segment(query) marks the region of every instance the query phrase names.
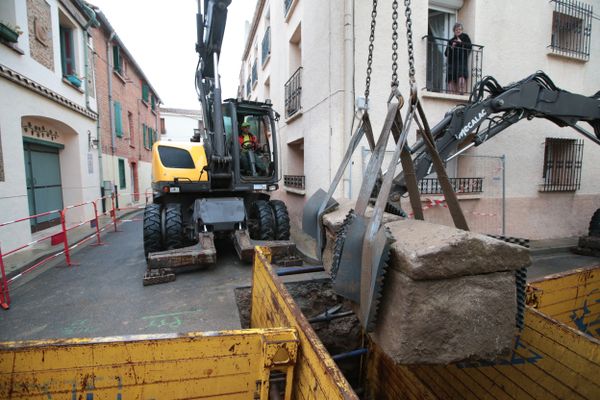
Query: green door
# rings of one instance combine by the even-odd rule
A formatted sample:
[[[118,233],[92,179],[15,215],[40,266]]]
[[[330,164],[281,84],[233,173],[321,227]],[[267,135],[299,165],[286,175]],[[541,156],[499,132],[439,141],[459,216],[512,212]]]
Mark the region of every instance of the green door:
[[[59,157],[59,148],[24,142],[26,181],[30,215],[33,215],[63,208],[63,204],[61,180]],[[33,232],[61,223],[58,213],[52,213],[52,214],[31,219],[31,227]]]

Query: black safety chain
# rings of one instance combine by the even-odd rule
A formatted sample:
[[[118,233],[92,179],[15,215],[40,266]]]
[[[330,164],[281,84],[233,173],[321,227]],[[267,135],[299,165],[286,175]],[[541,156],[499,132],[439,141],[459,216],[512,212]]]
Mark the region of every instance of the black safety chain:
[[[398,45],[397,41],[398,37],[398,31],[397,33],[398,24],[397,20],[398,16],[398,4],[397,0],[394,0],[392,4],[392,10],[393,8],[392,17],[392,32],[392,76],[391,85],[397,87],[399,86],[397,72],[398,67],[397,63],[398,57]]]
[[[377,6],[378,0],[373,0],[373,6],[371,16],[372,17],[371,21],[368,52],[367,72],[366,76],[365,97],[365,101],[368,105],[368,100],[370,92],[370,88],[372,68],[373,56],[374,44],[376,23],[377,11]]]
[[[405,7],[405,11],[407,34],[407,47],[408,51],[409,71],[409,80],[412,87],[415,83],[415,77],[414,54],[414,50],[412,34],[411,8],[411,0],[404,0]],[[396,2],[396,0],[393,1]]]

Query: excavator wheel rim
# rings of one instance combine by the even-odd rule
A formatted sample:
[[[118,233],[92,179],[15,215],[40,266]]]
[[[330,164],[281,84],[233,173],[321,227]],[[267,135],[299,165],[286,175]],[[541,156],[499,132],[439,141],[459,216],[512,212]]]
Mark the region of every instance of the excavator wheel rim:
[[[290,240],[290,220],[288,210],[286,205],[283,201],[279,200],[270,200],[269,204],[272,209],[273,213],[275,229],[274,236],[275,240]]]

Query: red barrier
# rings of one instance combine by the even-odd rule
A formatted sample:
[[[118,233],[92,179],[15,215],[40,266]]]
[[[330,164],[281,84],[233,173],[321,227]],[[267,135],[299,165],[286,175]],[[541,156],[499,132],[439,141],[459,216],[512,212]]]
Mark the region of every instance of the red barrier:
[[[103,245],[100,234],[103,231],[111,225],[115,226],[113,231],[118,232],[118,222],[136,221],[140,219],[133,218],[128,220],[118,218],[117,211],[136,210],[143,209],[145,206],[133,206],[121,208],[116,207],[116,195],[112,195],[99,198],[93,201],[89,201],[75,205],[65,207],[61,210],[54,210],[11,221],[0,223],[0,228],[17,223],[27,221],[57,213],[60,220],[61,231],[58,233],[49,234],[4,253],[0,246],[0,307],[7,310],[10,306],[10,301],[9,285],[22,276],[27,274],[47,262],[64,254],[68,266],[76,265],[71,258],[71,250],[95,237],[96,241],[93,245]],[[7,280],[5,269],[4,257],[8,256],[33,245],[41,242],[44,240],[50,240],[51,245],[57,245],[63,242],[63,250],[54,254],[48,256],[30,266],[25,270]],[[83,207],[91,204],[95,216],[91,219],[82,221],[71,226],[67,226],[66,214],[68,210]],[[83,238],[73,245],[69,244],[68,232],[84,225],[84,224],[94,222],[95,232]],[[98,213],[98,201],[106,200],[110,198],[111,202],[111,209],[101,214]],[[110,215],[110,222],[101,227],[99,216]],[[147,190],[144,194],[145,198],[145,203],[147,204],[152,193]],[[121,196],[132,195],[138,198],[141,193],[134,193],[130,194],[121,194]]]

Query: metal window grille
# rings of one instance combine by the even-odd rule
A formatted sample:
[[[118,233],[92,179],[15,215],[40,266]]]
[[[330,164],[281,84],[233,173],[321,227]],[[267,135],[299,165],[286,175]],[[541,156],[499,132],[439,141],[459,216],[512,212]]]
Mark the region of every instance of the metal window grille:
[[[252,81],[252,86],[254,86],[256,84],[257,80],[257,61],[255,60],[252,67],[251,77]]]
[[[292,4],[293,0],[284,0],[284,15],[287,15]]]
[[[271,36],[270,27],[267,27],[267,28],[263,37],[262,42],[262,64],[263,66],[271,53],[271,42],[270,38]]]
[[[285,89],[285,103],[286,117],[288,118],[292,116],[298,112],[301,108],[301,101],[302,83],[301,79],[302,73],[302,67],[299,67],[292,75],[289,79],[284,85]]]
[[[545,147],[543,177],[544,181],[539,191],[548,192],[558,192],[575,191],[580,189],[583,154],[583,139],[578,139],[546,138]]]
[[[483,178],[475,177],[469,177],[467,178],[449,178],[451,185],[456,193],[483,193]],[[425,178],[418,182],[418,186],[420,194],[442,194],[443,192],[439,180],[436,178]]]
[[[552,0],[555,6],[553,14],[551,43],[550,47],[554,53],[575,57],[588,60],[590,55],[590,48],[593,10],[593,6],[576,0]]]
[[[303,175],[284,175],[284,186],[289,188],[293,188],[303,190],[305,189],[305,176]]]
[[[448,83],[457,79],[457,71],[466,68],[467,74],[465,85],[467,92],[462,94],[469,94],[474,83],[482,79],[483,45],[471,44],[471,49],[449,49],[448,44],[448,39],[431,36],[424,36],[423,39],[427,39],[427,44],[426,87],[428,91],[443,93],[451,93]],[[450,51],[454,51],[451,56],[453,66],[448,66],[448,56]]]

